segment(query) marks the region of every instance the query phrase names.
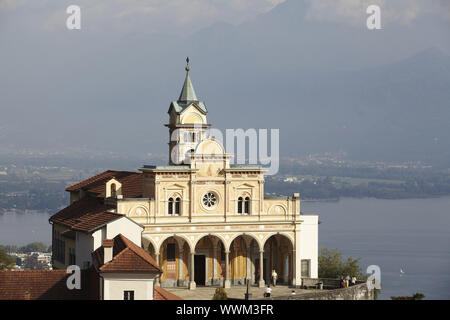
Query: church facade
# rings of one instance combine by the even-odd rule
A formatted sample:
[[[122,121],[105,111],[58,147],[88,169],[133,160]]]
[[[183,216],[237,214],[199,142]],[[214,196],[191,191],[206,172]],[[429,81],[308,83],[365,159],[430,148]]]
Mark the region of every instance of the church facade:
[[[227,153],[219,141],[207,135],[208,122],[206,105],[197,99],[190,77],[190,70],[187,66],[185,81],[179,99],[171,103],[169,109],[169,161],[168,165],[145,165],[136,172],[115,171],[109,170],[66,189],[70,193],[71,205],[80,208],[80,217],[84,216],[81,212],[92,212],[93,202],[97,207],[96,214],[102,211],[123,215],[142,226],[141,245],[155,260],[163,272],[155,282],[163,287],[182,286],[194,289],[198,286],[221,285],[228,287],[234,285],[245,284],[247,280],[256,285],[263,286],[269,284],[273,269],[278,273],[278,282],[298,286],[302,285],[302,278],[318,278],[318,216],[302,214],[299,194],[281,197],[267,197],[264,192],[264,168],[257,165],[235,165],[230,163],[232,155]],[[59,260],[54,264],[61,268],[69,264],[69,252],[76,253],[76,239],[70,237],[75,227],[61,219],[53,221],[53,240],[64,241],[64,246],[59,246]],[[93,261],[81,261],[74,256],[71,260],[86,266]],[[89,200],[89,205],[79,205]]]

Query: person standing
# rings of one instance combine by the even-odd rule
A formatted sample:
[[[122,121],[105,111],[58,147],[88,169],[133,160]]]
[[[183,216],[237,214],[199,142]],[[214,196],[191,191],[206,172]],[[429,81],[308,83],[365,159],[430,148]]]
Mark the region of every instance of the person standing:
[[[356,285],[356,278],[354,275],[351,279],[351,282],[352,286]]]
[[[272,279],[273,285],[275,288],[277,279],[277,274],[275,270],[276,269],[273,269],[272,274]]]

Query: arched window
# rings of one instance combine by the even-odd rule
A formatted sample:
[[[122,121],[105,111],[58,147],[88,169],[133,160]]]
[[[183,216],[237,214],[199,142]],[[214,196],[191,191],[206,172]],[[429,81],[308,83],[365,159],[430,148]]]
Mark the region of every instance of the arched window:
[[[245,200],[244,212],[245,214],[249,214],[250,212],[250,198],[248,197],[246,197]]]
[[[243,199],[244,198],[240,197],[238,199],[238,205],[237,203],[238,207],[237,212],[240,214],[244,213],[243,212]]]
[[[175,207],[175,213],[176,215],[180,215],[181,211],[181,201],[180,197],[178,197],[176,198]]]
[[[174,201],[173,198],[169,198],[168,203],[168,214],[171,215],[173,214],[174,205]]]
[[[111,184],[110,189],[110,196],[115,198],[117,195],[116,186],[113,182],[113,184]]]
[[[167,252],[166,257],[167,255],[167,261],[176,261],[175,248],[175,243],[167,243]]]

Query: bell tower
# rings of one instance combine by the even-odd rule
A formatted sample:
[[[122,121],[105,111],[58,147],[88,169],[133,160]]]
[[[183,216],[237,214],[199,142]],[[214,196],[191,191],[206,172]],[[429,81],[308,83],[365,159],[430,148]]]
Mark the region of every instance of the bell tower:
[[[190,163],[190,156],[195,150],[198,144],[205,139],[205,130],[211,125],[207,123],[207,111],[206,106],[203,102],[198,100],[193,86],[191,80],[190,75],[189,56],[186,60],[186,77],[179,97],[177,101],[172,101],[168,110],[169,118],[169,124],[165,124],[169,129],[169,165],[180,165]]]

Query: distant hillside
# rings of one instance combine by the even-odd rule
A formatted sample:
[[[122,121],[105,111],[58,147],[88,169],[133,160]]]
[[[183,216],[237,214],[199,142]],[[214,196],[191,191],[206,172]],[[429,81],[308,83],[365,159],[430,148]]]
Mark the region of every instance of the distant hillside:
[[[28,149],[66,153],[71,148],[104,154],[134,155],[139,158],[148,153],[166,154],[168,134],[165,126],[170,101],[178,97],[184,77],[184,62],[187,55],[191,57],[191,75],[198,97],[205,102],[209,110],[208,119],[217,128],[280,128],[281,149],[280,155],[286,157],[343,150],[353,159],[406,161],[419,160],[450,167],[450,57],[440,50],[449,48],[448,22],[432,16],[409,25],[403,25],[395,21],[384,24],[382,30],[370,31],[365,27],[364,14],[356,25],[311,19],[307,14],[308,0],[287,0],[268,12],[237,26],[219,22],[185,37],[156,33],[152,30],[136,29],[132,34],[112,33],[102,37],[93,30],[85,33],[49,32],[15,37],[14,45],[3,47],[0,66],[5,76],[0,78],[0,151]]]

